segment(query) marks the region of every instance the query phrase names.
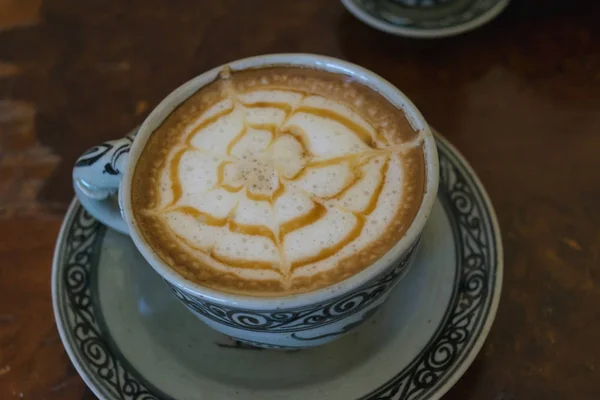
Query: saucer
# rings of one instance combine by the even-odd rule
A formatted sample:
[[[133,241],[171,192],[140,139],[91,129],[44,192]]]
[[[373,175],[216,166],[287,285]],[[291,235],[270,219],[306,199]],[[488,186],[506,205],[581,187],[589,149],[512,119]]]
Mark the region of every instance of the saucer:
[[[396,35],[419,38],[435,38],[451,36],[472,30],[488,22],[498,15],[508,4],[510,0],[342,0],[343,4],[355,17],[376,29]]]
[[[424,232],[413,265],[377,315],[344,337],[327,345],[307,350],[265,350],[223,336],[202,323],[178,301],[164,282],[144,260],[128,237],[104,226],[87,213],[77,201],[73,201],[67,213],[57,242],[53,264],[52,291],[55,318],[65,348],[74,365],[91,390],[102,400],[209,399],[395,399],[438,399],[460,378],[481,348],[493,321],[500,297],[503,264],[500,234],[492,206],[481,184],[462,156],[444,139],[437,136],[440,161],[440,185],[437,202]]]

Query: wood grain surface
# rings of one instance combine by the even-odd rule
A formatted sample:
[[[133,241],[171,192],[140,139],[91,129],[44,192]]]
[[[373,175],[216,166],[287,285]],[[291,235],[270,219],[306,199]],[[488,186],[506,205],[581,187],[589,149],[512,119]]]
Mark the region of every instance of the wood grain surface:
[[[178,85],[213,66],[242,57],[272,52],[310,52],[330,55],[357,63],[385,77],[410,97],[432,125],[444,134],[469,160],[485,184],[498,213],[505,249],[505,281],[499,312],[487,342],[467,373],[447,395],[446,399],[600,399],[600,1],[515,0],[499,18],[472,33],[441,40],[409,40],[374,31],[351,16],[336,0],[239,0],[235,1],[161,0],[0,0],[0,399],[94,399],[72,366],[60,342],[51,307],[50,276],[54,242],[64,213],[72,197],[71,166],[81,151],[103,140],[119,137],[144,119],[153,106]]]

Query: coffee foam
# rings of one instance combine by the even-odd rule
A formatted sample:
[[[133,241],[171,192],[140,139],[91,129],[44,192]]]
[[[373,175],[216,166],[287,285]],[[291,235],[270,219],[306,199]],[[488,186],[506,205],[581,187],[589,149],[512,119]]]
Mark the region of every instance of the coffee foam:
[[[419,134],[411,129],[403,114],[372,90],[339,75],[296,68],[271,68],[230,74],[201,90],[176,109],[152,135],[136,167],[132,193],[135,215],[145,238],[164,261],[185,276],[203,285],[230,292],[258,295],[281,295],[313,290],[346,278],[373,263],[398,241],[412,221],[422,199],[424,187],[424,158]]]

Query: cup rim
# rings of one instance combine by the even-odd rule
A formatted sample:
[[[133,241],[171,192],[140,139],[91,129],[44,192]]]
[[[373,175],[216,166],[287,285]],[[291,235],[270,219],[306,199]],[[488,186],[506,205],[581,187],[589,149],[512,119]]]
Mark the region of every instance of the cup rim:
[[[437,149],[434,137],[430,128],[414,104],[395,86],[377,74],[355,64],[328,56],[303,53],[280,53],[255,56],[223,64],[209,70],[184,83],[163,99],[146,118],[140,127],[129,154],[129,158],[120,187],[119,196],[121,212],[129,228],[129,233],[135,245],[146,260],[163,279],[185,292],[217,304],[252,310],[268,310],[296,308],[328,301],[348,293],[370,281],[399,260],[419,237],[430,214],[436,198],[439,176]],[[235,70],[276,66],[308,67],[351,76],[358,81],[381,94],[395,106],[403,111],[412,127],[424,135],[423,144],[426,172],[426,184],[421,205],[409,227],[399,241],[385,254],[372,264],[348,278],[329,286],[308,292],[290,295],[258,297],[224,292],[198,284],[186,278],[167,265],[149,246],[140,231],[131,206],[131,184],[136,164],[148,139],[153,132],[176,107],[201,88],[213,81],[225,66]]]

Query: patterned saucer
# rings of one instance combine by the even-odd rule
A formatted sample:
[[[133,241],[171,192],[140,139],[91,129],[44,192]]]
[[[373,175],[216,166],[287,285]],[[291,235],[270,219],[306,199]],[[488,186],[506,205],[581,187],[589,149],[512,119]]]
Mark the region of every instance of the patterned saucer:
[[[508,4],[510,0],[341,0],[345,7],[357,18],[374,28],[391,34],[419,38],[435,38],[455,35],[472,30],[488,22],[498,15]]]
[[[86,383],[99,398],[107,400],[204,399],[389,399],[438,399],[460,378],[481,348],[491,326],[499,302],[502,279],[502,249],[499,230],[491,203],[474,173],[458,152],[442,138],[438,137],[441,175],[438,200],[424,233],[413,265],[377,316],[346,336],[330,344],[308,350],[263,350],[228,338],[207,327],[180,304],[159,276],[145,262],[129,238],[100,224],[74,200],[65,218],[57,243],[53,265],[52,290],[55,317],[63,343],[73,363]]]

